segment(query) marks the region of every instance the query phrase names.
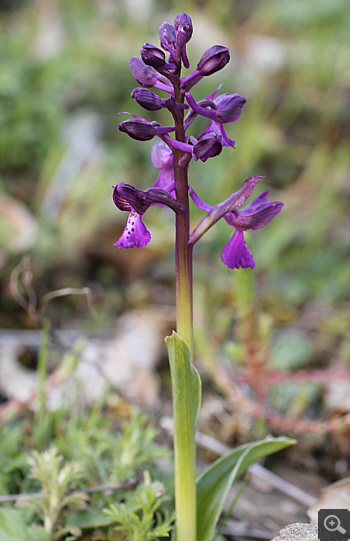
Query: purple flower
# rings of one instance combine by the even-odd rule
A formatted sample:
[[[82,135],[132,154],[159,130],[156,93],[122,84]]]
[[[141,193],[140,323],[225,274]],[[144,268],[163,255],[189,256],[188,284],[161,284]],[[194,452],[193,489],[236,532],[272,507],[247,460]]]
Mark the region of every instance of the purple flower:
[[[202,56],[200,60],[197,65],[197,70],[201,75],[206,76],[210,75],[220,70],[229,62],[230,58],[229,50],[227,47],[216,45],[207,50]]]
[[[160,43],[162,48],[170,53],[173,60],[176,55],[176,35],[174,26],[167,22],[163,22],[159,28],[159,33]]]
[[[156,94],[151,91],[147,88],[135,88],[131,94],[131,98],[136,99],[137,103],[147,110],[152,111],[158,110],[165,106],[164,104],[165,100],[161,98]]]
[[[242,109],[247,100],[238,94],[227,94],[227,93],[217,96],[211,103],[208,99],[210,96],[202,103],[208,104],[208,107],[204,107],[196,103],[191,94],[187,92],[186,94],[186,98],[190,106],[195,113],[208,118],[212,120],[210,124],[203,133],[214,131],[222,136],[222,145],[234,148],[235,142],[227,137],[223,124],[234,122],[240,117]],[[213,96],[217,93],[215,92],[212,96]]]
[[[127,222],[126,226],[119,240],[114,245],[121,249],[122,247],[127,248],[131,248],[135,246],[139,248],[147,245],[151,238],[151,235],[143,223],[140,215],[136,213],[136,211],[131,210]]]
[[[165,65],[165,55],[163,51],[157,47],[153,45],[148,43],[144,43],[141,48],[141,58],[145,64],[154,68],[157,70]]]
[[[197,207],[208,213],[193,232],[190,239],[190,244],[194,244],[215,223],[221,218],[224,217],[227,223],[235,228],[235,232],[231,239],[226,245],[221,256],[222,260],[229,268],[234,269],[253,267],[255,266],[255,262],[249,248],[246,243],[244,238],[243,231],[259,229],[271,221],[275,215],[279,213],[284,204],[280,202],[272,202],[267,199],[268,191],[264,191],[245,207],[240,209],[250,196],[261,177],[251,177],[244,182],[242,187],[239,191],[234,193],[225,201],[213,207],[200,199],[190,186],[189,190],[192,198]]]
[[[175,130],[175,127],[165,127],[161,126],[158,122],[154,121],[150,122],[145,119],[141,118],[136,115],[130,115],[134,118],[123,121],[119,125],[119,130],[128,134],[131,138],[142,141],[150,140],[159,135],[166,134]],[[129,113],[118,113],[121,114],[131,114]]]
[[[151,205],[165,205],[171,208],[177,213],[182,213],[184,208],[172,197],[168,190],[153,187],[144,191],[138,190],[130,185],[121,182],[114,186],[113,197],[114,203],[119,210],[130,212],[123,234],[115,245],[119,248],[130,248],[135,246],[139,248],[146,245],[150,241],[151,237],[150,233],[143,223],[141,217]]]
[[[222,69],[230,60],[229,48],[220,45],[216,45],[205,51],[198,63],[196,69],[192,72],[181,79],[181,87],[188,91],[205,76],[208,76]]]
[[[174,162],[173,153],[171,149],[159,139],[152,148],[151,153],[151,160],[153,165],[156,169],[160,170],[158,177],[153,187],[154,188],[158,187],[164,189],[174,184]],[[175,190],[170,190],[171,195],[175,196]]]
[[[187,55],[186,50],[186,46],[187,42],[191,39],[193,31],[192,21],[189,15],[185,13],[180,13],[175,17],[174,24],[175,31],[176,35],[177,45],[177,54],[178,60],[182,59],[184,66],[188,69],[190,65]]]
[[[222,136],[213,131],[208,131],[202,133],[199,137],[197,142],[194,146],[193,151],[193,156],[195,160],[199,159],[204,162],[209,158],[219,155],[222,150],[221,137]]]
[[[231,239],[225,246],[223,252],[222,250],[221,258],[223,262],[227,267],[231,269],[248,268],[248,267],[253,268],[255,267],[255,262],[253,258],[252,254],[249,248],[244,239],[243,231],[236,230],[233,235]]]
[[[146,87],[154,87],[160,90],[165,91],[174,96],[174,89],[166,83],[162,82],[158,76],[154,73],[151,67],[147,65],[138,57],[131,57],[129,64],[132,74],[136,80],[141,86]]]

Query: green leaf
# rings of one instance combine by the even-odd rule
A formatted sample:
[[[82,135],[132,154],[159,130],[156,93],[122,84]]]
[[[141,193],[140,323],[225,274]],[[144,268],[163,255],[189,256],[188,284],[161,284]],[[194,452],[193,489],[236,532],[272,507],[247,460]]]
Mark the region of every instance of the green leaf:
[[[191,360],[191,351],[188,345],[180,336],[173,332],[172,336],[165,339],[168,350],[172,384],[174,431],[175,492],[176,521],[177,539],[183,541],[196,539],[196,488],[195,483],[196,471],[195,424],[200,404],[201,392],[201,384],[199,374],[193,366]]]
[[[165,338],[165,340],[168,350],[170,367],[171,371],[173,388],[175,391],[173,398],[174,402],[179,400],[179,405],[184,410],[178,412],[180,416],[189,414],[185,409],[187,406],[185,397],[189,397],[190,417],[190,422],[194,425],[196,421],[200,405],[201,395],[201,383],[199,374],[191,362],[191,351],[188,345],[177,333],[173,331],[172,335]]]
[[[288,438],[265,438],[267,439],[240,446],[227,455],[214,462],[206,471],[201,474],[197,480],[197,541],[211,541],[218,520],[230,488],[233,482],[253,463],[261,458],[283,449],[295,443],[295,441]]]
[[[81,529],[92,529],[107,526],[113,523],[113,519],[107,516],[102,510],[92,507],[88,507],[86,510],[74,512],[70,514],[67,520],[68,525],[77,527]]]
[[[0,510],[0,537],[1,541],[51,541],[52,538],[50,534],[40,527],[31,527],[27,526],[25,518],[25,511],[5,508]]]

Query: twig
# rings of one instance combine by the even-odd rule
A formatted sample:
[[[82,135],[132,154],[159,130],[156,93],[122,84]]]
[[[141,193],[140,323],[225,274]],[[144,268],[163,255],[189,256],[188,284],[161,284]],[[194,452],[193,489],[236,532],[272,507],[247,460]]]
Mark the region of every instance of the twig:
[[[251,416],[257,418],[264,418],[269,426],[284,433],[306,433],[319,434],[331,432],[339,433],[349,429],[350,425],[350,414],[344,415],[336,415],[329,419],[321,420],[317,420],[299,419],[277,413],[269,408],[268,405],[262,402],[252,400],[237,387],[227,371],[222,367],[218,366],[212,376],[215,382],[219,387],[231,401]]]
[[[109,491],[126,490],[132,490],[137,487],[140,482],[140,478],[131,478],[130,480],[120,483],[110,483],[108,484],[69,491],[68,494],[81,492],[88,493],[105,492]],[[0,495],[0,503],[2,503],[14,501],[18,501],[30,498],[40,498],[42,492],[37,492],[35,493],[27,493],[11,495]]]
[[[228,520],[222,531],[223,535],[244,538],[246,537],[250,539],[252,538],[256,539],[271,540],[271,536],[277,534],[277,532],[272,532],[268,530],[257,528],[250,528],[246,527],[240,523],[233,520]]]

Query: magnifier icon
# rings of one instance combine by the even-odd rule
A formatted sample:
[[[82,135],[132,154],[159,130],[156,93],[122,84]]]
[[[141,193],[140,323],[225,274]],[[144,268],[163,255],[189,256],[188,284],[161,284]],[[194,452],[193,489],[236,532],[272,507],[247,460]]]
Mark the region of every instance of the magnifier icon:
[[[337,531],[342,534],[346,534],[346,531],[341,525],[339,517],[335,515],[328,515],[324,520],[324,526],[329,532],[333,532]]]

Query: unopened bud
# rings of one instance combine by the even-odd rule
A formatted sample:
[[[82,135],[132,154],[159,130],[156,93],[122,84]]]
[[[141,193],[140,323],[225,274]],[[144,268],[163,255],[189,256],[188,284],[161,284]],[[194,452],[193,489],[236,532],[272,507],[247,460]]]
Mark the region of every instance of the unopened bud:
[[[145,64],[153,67],[156,69],[163,67],[165,63],[165,55],[163,51],[155,46],[148,43],[144,43],[141,49],[141,55],[142,59]]]
[[[155,111],[161,109],[163,105],[163,100],[156,94],[146,88],[136,88],[131,92],[131,97],[137,101],[137,103],[147,110],[151,111]]]
[[[226,94],[219,95],[214,101],[216,108],[216,114],[218,121],[224,123],[228,123],[232,122],[236,120],[240,117],[241,111],[243,107],[247,100],[238,94]]]
[[[163,22],[159,28],[159,34],[161,47],[165,50],[173,54],[176,48],[176,37],[175,30],[174,26],[169,23]]]
[[[223,68],[230,60],[230,56],[229,49],[223,46],[216,45],[205,51],[205,52],[197,65],[197,69],[202,76],[206,76],[210,75]]]
[[[184,13],[181,13],[176,16],[174,21],[174,25],[176,33],[177,36],[179,32],[182,32],[185,36],[185,41],[188,42],[191,38],[193,31],[193,27],[191,18],[188,14]]]
[[[202,133],[200,136],[197,143],[195,145],[193,151],[193,155],[195,160],[201,159],[204,163],[208,158],[216,156],[220,154],[222,150],[221,135],[213,131],[212,131]]]
[[[132,74],[136,80],[139,84],[145,87],[153,87],[157,82],[157,77],[149,66],[146,66],[144,62],[138,57],[131,57],[129,64]]]
[[[132,138],[137,140],[144,141],[150,140],[157,134],[157,130],[154,124],[143,119],[129,119],[119,124],[119,130],[128,134]]]

